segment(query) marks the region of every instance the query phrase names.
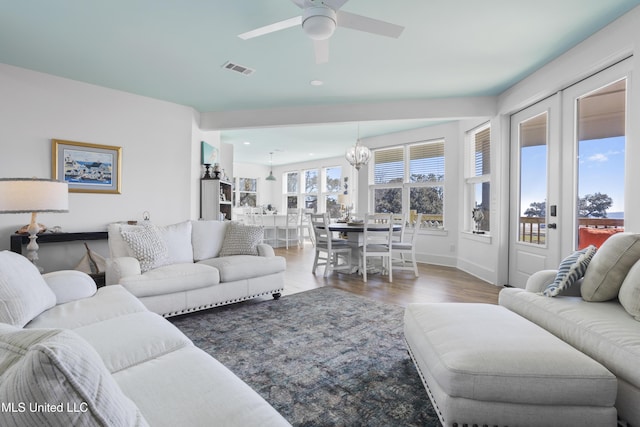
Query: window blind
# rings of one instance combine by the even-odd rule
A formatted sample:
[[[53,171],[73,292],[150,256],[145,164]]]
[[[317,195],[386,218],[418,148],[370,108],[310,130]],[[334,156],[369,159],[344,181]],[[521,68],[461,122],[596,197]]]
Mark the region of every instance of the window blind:
[[[482,176],[490,173],[490,127],[488,127],[480,131],[475,134],[474,149],[475,171],[475,176]]]
[[[404,176],[404,152],[403,147],[374,151],[374,183],[379,184],[398,182],[403,182]]]
[[[409,146],[409,151],[410,165],[409,169],[410,177],[410,182],[426,182],[443,181],[445,173],[444,144],[442,141]]]

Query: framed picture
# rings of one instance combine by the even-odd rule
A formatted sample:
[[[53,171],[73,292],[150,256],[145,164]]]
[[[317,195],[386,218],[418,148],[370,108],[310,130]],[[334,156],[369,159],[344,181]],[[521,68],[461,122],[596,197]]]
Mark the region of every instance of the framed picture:
[[[203,141],[201,141],[201,164],[209,164],[214,165],[212,164],[218,163],[218,149]]]
[[[102,193],[121,194],[121,175],[122,149],[119,147],[52,139],[52,179],[68,182],[69,192],[90,193]]]

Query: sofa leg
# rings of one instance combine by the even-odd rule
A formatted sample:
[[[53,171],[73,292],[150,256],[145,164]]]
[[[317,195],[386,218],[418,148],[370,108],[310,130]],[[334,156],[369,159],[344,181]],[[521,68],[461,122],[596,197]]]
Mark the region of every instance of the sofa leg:
[[[279,292],[272,294],[274,300],[278,300],[281,296],[281,293]]]

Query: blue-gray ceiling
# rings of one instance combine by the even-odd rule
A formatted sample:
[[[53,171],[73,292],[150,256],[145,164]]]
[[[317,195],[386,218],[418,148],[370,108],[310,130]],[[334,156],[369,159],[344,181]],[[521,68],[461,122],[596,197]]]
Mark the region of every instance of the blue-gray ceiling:
[[[76,0],[0,0],[0,62],[190,106],[201,112],[208,112],[452,97],[496,95],[639,4],[640,0],[460,0],[438,1],[414,0],[389,1],[377,0],[349,0],[342,10],[402,25],[406,28],[397,40],[338,27],[330,42],[329,63],[315,64],[312,43],[299,27],[291,28],[250,40],[241,40],[237,35],[255,28],[299,15],[301,10],[290,0],[122,0],[97,1]],[[250,77],[226,71],[221,67],[228,60],[256,70]],[[246,139],[239,130],[223,133],[223,139],[239,145]],[[245,158],[236,160],[269,162],[263,153],[278,148],[264,136],[262,159]],[[310,86],[311,79],[324,81],[322,86]],[[312,145],[301,150],[308,157]],[[344,131],[355,134],[353,125]]]

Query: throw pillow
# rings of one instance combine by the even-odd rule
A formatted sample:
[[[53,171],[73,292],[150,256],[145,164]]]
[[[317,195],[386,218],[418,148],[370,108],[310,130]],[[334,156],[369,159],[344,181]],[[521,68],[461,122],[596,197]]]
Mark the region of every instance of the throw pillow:
[[[230,223],[226,221],[204,220],[192,221],[192,240],[194,256],[194,261],[200,261],[206,259],[215,258],[219,256],[223,243],[227,228]]]
[[[123,238],[129,245],[135,257],[140,263],[141,271],[143,273],[152,269],[166,264],[168,259],[168,248],[157,227],[151,224],[145,224],[141,226],[128,229],[122,229],[121,232]]]
[[[634,264],[626,276],[620,289],[618,297],[621,305],[624,307],[627,312],[637,320],[640,321],[640,261]]]
[[[167,245],[168,253],[166,263],[170,264],[179,263],[191,263],[194,261],[193,254],[193,247],[191,241],[192,229],[192,225],[190,221],[186,221],[179,223],[166,226],[158,227],[161,236]]]
[[[610,300],[617,297],[621,286],[629,270],[640,257],[640,235],[628,232],[613,234],[604,242],[593,258],[585,274],[581,288],[581,295],[584,300],[594,302]]]
[[[564,290],[570,287],[578,280],[583,277],[591,260],[595,254],[597,250],[595,246],[592,245],[588,247],[577,251],[567,257],[560,263],[556,277],[553,283],[549,284],[543,291],[542,294],[549,297],[553,297],[558,295]]]
[[[257,246],[263,239],[264,235],[264,230],[263,226],[247,225],[235,222],[231,222],[228,226],[219,256],[221,257],[235,255],[258,255]]]
[[[131,400],[125,396],[94,349],[73,331],[56,329],[19,329],[6,325],[0,325],[0,365],[3,369],[0,379],[0,403],[13,410],[0,411],[0,425],[38,425],[59,426],[82,425],[124,426],[147,426],[146,422],[139,410]]]
[[[56,296],[48,286],[37,268],[31,262],[21,255],[7,250],[0,252],[0,322],[22,327],[44,311],[56,305]]]

